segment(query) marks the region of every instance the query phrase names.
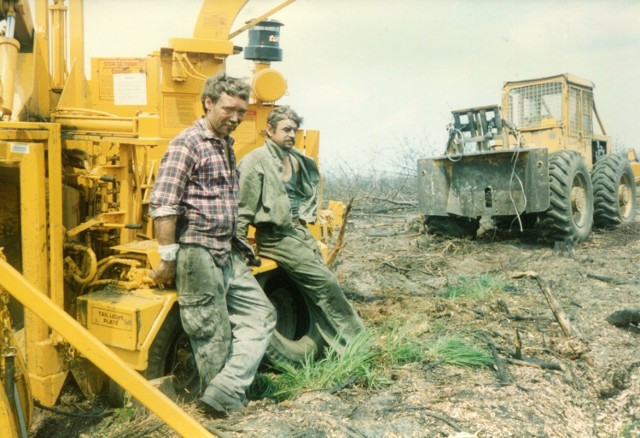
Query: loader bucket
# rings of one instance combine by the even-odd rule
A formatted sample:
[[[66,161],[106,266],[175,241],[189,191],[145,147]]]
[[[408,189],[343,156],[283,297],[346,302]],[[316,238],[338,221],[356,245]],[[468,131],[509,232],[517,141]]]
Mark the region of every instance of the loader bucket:
[[[475,218],[485,216],[512,215],[545,211],[549,206],[549,178],[547,149],[541,148],[523,148],[444,156],[430,159],[422,159],[418,161],[418,195],[420,211],[426,216],[443,216],[452,215]]]

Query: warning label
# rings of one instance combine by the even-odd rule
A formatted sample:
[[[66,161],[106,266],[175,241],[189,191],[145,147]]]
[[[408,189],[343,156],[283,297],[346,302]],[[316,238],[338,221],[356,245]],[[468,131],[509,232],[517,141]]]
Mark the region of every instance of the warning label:
[[[132,316],[128,314],[111,310],[95,307],[91,307],[91,323],[94,324],[108,327],[126,331],[131,331],[133,326]]]

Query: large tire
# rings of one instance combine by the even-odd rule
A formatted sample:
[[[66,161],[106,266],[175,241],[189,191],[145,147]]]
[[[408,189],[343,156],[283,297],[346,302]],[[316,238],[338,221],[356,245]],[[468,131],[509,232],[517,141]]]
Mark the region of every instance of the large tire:
[[[607,155],[597,160],[592,173],[592,181],[594,193],[594,226],[601,228],[611,228],[621,224],[634,222],[636,211],[636,187],[634,175],[629,162],[626,157],[615,155]]]
[[[552,241],[558,241],[576,243],[586,240],[590,235],[593,223],[593,190],[589,172],[581,155],[577,151],[563,150],[551,155],[549,162],[550,192],[550,208],[541,215],[541,226],[544,237]]]
[[[427,233],[447,237],[457,237],[461,238],[470,237],[475,237],[479,227],[480,218],[471,218],[452,215],[446,216],[425,216],[425,223],[427,227]]]
[[[267,295],[276,309],[277,315],[276,329],[265,354],[266,361],[272,364],[283,362],[295,364],[304,362],[308,357],[317,357],[327,345],[320,332],[323,327],[323,319],[318,316],[320,311],[317,306],[304,297],[297,289],[282,273],[270,278],[263,287]]]
[[[200,378],[190,341],[182,326],[178,305],[174,307],[167,316],[150,347],[148,359],[148,367],[142,374],[149,380],[163,376],[172,375],[175,390],[177,395],[186,400],[191,400],[200,394]]]
[[[173,375],[173,383],[176,394],[181,400],[191,401],[200,395],[200,378],[188,335],[184,332],[181,321],[178,307],[176,304],[166,317],[149,350],[148,361],[148,367],[141,374],[149,380],[164,376]],[[124,399],[124,390],[114,382],[109,380],[108,397],[110,403],[115,406],[120,406]]]

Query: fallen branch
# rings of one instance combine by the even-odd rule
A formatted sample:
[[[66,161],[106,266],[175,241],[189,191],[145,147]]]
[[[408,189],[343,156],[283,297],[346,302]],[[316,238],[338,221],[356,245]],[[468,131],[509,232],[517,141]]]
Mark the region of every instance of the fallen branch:
[[[573,326],[560,304],[553,294],[550,288],[539,276],[535,276],[536,280],[544,295],[551,309],[565,336],[570,337],[577,336],[582,337],[581,333]]]
[[[553,294],[550,288],[542,278],[535,272],[531,271],[519,273],[514,274],[514,278],[526,277],[535,279],[543,293],[547,302],[553,313],[556,320],[560,326],[565,336],[569,338],[576,336],[582,338],[581,334],[571,323],[559,302]]]
[[[395,265],[390,262],[385,261],[381,263],[383,266],[387,266],[399,272],[405,273],[412,272],[419,272],[428,275],[432,275],[430,273],[420,269],[406,268],[400,267]]]
[[[504,358],[508,362],[517,365],[523,365],[541,369],[558,370],[564,370],[563,365],[559,363],[546,361],[539,359],[522,355],[520,346],[520,352],[517,346],[515,351],[511,350],[508,348],[500,345],[496,345],[496,348],[511,357]]]
[[[636,282],[632,280],[623,280],[619,278],[615,277],[613,277],[597,274],[592,273],[588,273],[585,275],[589,278],[600,280],[600,281],[616,285],[631,284],[635,284]]]
[[[498,300],[498,304],[503,312],[505,313],[505,317],[513,321],[544,321],[549,319],[548,317],[540,316],[529,316],[518,314],[511,313],[509,307],[503,299]]]
[[[524,359],[505,358],[506,361],[512,364],[516,365],[527,366],[536,368],[540,369],[557,370],[562,371],[563,369],[562,365],[557,363],[544,361],[538,359],[530,358],[523,358]]]
[[[417,202],[413,201],[397,201],[392,199],[375,197],[369,196],[365,196],[361,198],[364,199],[369,199],[377,201],[386,202],[394,205],[405,206],[410,206],[414,207],[417,206]]]
[[[487,338],[487,342],[490,348],[494,361],[497,376],[499,381],[503,383],[511,383],[512,379],[502,361],[498,353],[495,343],[491,339]]]
[[[477,336],[489,343],[495,358],[498,350],[510,357],[504,359],[506,362],[517,365],[523,365],[541,369],[558,370],[563,370],[565,369],[563,365],[555,362],[550,362],[535,358],[522,355],[522,342],[518,331],[516,331],[516,349],[515,351],[505,346],[495,343],[490,334],[483,331],[478,331]],[[498,334],[494,333],[494,335],[502,336]]]
[[[328,267],[331,267],[335,261],[340,251],[345,245],[343,243],[346,230],[350,213],[353,205],[354,198],[351,198],[345,210],[343,220],[342,226],[339,233],[336,243],[332,252],[329,256],[326,263]]]

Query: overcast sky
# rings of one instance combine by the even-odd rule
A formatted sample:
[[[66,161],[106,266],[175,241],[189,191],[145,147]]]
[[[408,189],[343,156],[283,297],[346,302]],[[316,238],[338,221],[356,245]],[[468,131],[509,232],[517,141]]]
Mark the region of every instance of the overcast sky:
[[[636,147],[640,154],[640,0],[529,1],[471,0],[298,0],[272,17],[284,23],[280,37],[285,60],[271,66],[284,73],[289,85],[288,95],[280,101],[290,105],[305,117],[305,128],[321,130],[321,163],[326,169],[346,164],[359,168],[389,169],[395,151],[407,141],[424,157],[443,152],[451,110],[481,105],[500,104],[502,82],[570,72],[594,82],[596,104],[606,130],[618,148]],[[85,0],[86,49],[89,56],[144,56],[164,45],[173,37],[190,37],[202,2],[198,0]],[[277,0],[250,0],[231,30],[281,2]],[[248,76],[250,64],[239,55],[228,63],[230,74]],[[236,45],[246,45],[245,32],[234,40]]]

